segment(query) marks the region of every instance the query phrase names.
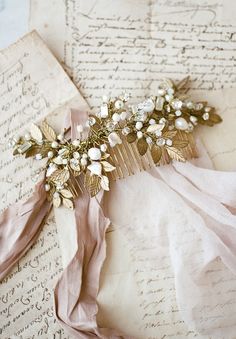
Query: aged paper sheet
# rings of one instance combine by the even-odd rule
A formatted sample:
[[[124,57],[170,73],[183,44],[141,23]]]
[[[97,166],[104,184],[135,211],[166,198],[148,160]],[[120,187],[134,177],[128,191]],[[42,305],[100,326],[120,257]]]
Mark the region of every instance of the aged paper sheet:
[[[211,131],[203,129],[200,134],[216,168],[224,170],[235,170],[235,108],[234,90],[226,90],[235,86],[236,79],[235,56],[236,45],[235,34],[235,22],[227,20],[235,4],[227,1],[158,1],[122,1],[94,0],[79,2],[74,0],[68,1],[45,1],[31,0],[31,10],[30,25],[39,31],[61,61],[88,102],[92,109],[99,105],[102,94],[119,94],[124,90],[131,92],[133,96],[138,99],[155,92],[158,83],[163,76],[179,79],[189,74],[191,75],[191,87],[194,96],[209,100],[211,104],[217,107],[224,118],[224,123]],[[163,268],[156,269],[153,259],[159,252],[153,254],[150,245],[151,239],[146,238],[142,241],[130,239],[124,224],[136,225],[138,216],[126,216],[126,222],[122,219],[127,203],[119,207],[118,213],[114,207],[116,203],[112,198],[109,205],[111,218],[114,224],[107,235],[108,245],[108,256],[104,269],[99,297],[100,312],[98,321],[103,325],[115,327],[141,338],[157,339],[162,338],[211,338],[208,336],[200,335],[188,330],[182,321],[176,306],[173,276],[168,257],[163,253]],[[65,240],[61,242],[65,264],[73,256],[73,245],[69,253],[62,227],[63,214],[68,219],[61,209],[56,215],[60,237]],[[224,272],[220,261],[212,271]],[[223,291],[227,290],[227,284],[219,284]],[[121,202],[122,194],[115,197]],[[57,16],[53,15],[57,7]],[[114,193],[118,190],[114,184]],[[135,178],[139,184],[141,179]],[[232,286],[236,286],[233,278]]]
[[[192,89],[218,89],[224,87],[233,87],[236,80],[235,61],[236,42],[235,37],[235,24],[225,22],[222,18],[230,11],[234,13],[234,2],[224,5],[224,1],[177,1],[119,0],[111,1],[107,0],[71,1],[45,1],[31,0],[31,10],[30,25],[39,31],[57,55],[66,65],[70,69],[73,79],[89,102],[90,106],[98,105],[102,93],[106,92],[115,95],[126,89],[136,97],[142,97],[150,93],[154,93],[158,82],[163,76],[167,76],[179,79],[189,74],[192,78]],[[53,15],[56,7],[57,15]]]
[[[42,162],[38,165],[33,159],[29,160],[13,157],[12,149],[8,143],[12,137],[25,133],[32,122],[37,122],[52,113],[48,120],[53,120],[53,125],[58,128],[59,133],[64,120],[64,116],[73,105],[82,106],[84,102],[76,88],[65,73],[60,65],[36,32],[33,31],[5,50],[0,51],[0,169],[0,181],[1,185],[0,200],[0,210],[4,209],[11,204],[23,199],[29,196],[39,178]],[[23,257],[12,271],[0,284],[0,337],[5,339],[10,338],[19,338],[26,339],[39,337],[43,339],[48,338],[68,338],[56,322],[53,313],[53,287],[62,270],[61,255],[57,238],[57,231],[54,216],[50,216],[38,239],[29,252]]]

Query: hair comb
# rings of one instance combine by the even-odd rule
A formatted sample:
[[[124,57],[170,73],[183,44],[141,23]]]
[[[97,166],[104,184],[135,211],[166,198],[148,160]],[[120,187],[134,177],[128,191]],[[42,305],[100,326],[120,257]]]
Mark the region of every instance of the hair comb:
[[[130,96],[127,92],[115,98],[103,97],[102,104],[96,115],[88,115],[85,123],[76,125],[76,138],[67,139],[64,133],[58,135],[50,125],[44,120],[40,126],[32,124],[30,132],[14,141],[14,154],[24,154],[26,158],[33,156],[37,161],[47,157],[45,176],[45,188],[49,199],[53,201],[53,206],[58,207],[62,204],[73,210],[73,200],[86,189],[93,197],[102,189],[108,192],[110,179],[116,180],[143,170],[147,170],[153,166],[169,164],[172,160],[185,161],[190,158],[197,157],[197,152],[192,132],[197,125],[204,125],[211,126],[222,121],[219,115],[215,113],[214,107],[207,106],[207,102],[193,102],[182,92],[189,80],[188,76],[176,85],[169,79],[163,80],[158,89],[156,94],[137,104],[130,104]]]

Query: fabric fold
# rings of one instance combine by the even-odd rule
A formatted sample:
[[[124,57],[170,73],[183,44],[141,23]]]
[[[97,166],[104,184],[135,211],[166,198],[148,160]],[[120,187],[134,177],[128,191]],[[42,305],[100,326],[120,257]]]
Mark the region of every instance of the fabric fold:
[[[96,317],[98,310],[96,299],[99,287],[99,281],[101,269],[106,256],[106,246],[105,233],[111,221],[104,216],[101,205],[103,194],[101,191],[96,198],[91,198],[85,193],[75,201],[75,214],[77,229],[77,237],[78,249],[74,257],[67,267],[64,271],[56,286],[54,295],[55,301],[55,310],[57,318],[61,324],[69,333],[77,338],[82,338],[86,339],[91,338],[126,338],[123,336],[115,333],[115,331],[98,327]]]
[[[19,202],[7,208],[0,216],[0,281],[4,278],[12,268],[17,261],[21,258],[35,241],[45,220],[49,213],[52,204],[47,201],[43,181],[38,183],[32,196],[26,202]]]
[[[186,243],[182,234],[182,240],[173,224],[168,228],[169,236],[169,250],[175,277],[176,296],[178,305],[184,320],[190,327],[204,334],[213,335],[217,337],[233,338],[236,328],[236,322],[232,312],[232,305],[227,305],[229,296],[223,295],[218,291],[211,273],[215,270],[214,264],[220,257],[223,267],[218,261],[219,279],[232,280],[236,273],[236,217],[235,212],[236,202],[235,198],[236,186],[236,172],[223,172],[199,168],[190,163],[179,164],[175,163],[168,166],[155,168],[150,172],[154,177],[160,178],[183,199],[194,215],[192,222],[192,228],[197,234],[195,242],[199,242],[199,256],[192,249],[192,242]],[[212,317],[211,324],[205,322],[201,315],[204,309],[207,309],[206,319]],[[222,305],[226,305],[224,312],[216,317],[214,313]],[[212,306],[214,297],[218,300],[218,304]],[[193,232],[190,228],[187,232]]]

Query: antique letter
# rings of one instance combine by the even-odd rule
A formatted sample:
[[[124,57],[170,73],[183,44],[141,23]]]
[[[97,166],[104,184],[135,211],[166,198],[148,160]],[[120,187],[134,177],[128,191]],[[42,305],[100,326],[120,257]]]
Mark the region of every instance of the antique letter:
[[[44,161],[36,163],[33,159],[28,160],[20,157],[13,157],[13,149],[9,142],[28,131],[32,122],[38,122],[46,117],[60,133],[64,122],[64,118],[71,106],[81,107],[85,104],[75,87],[37,33],[35,31],[25,36],[17,42],[4,50],[0,51],[0,178],[1,187],[0,200],[0,207],[1,211],[17,201],[26,199],[32,192],[36,183],[40,177]],[[57,238],[57,230],[53,214],[51,214],[46,223],[36,242],[32,247],[0,284],[1,295],[0,300],[0,338],[62,338],[68,338],[56,322],[53,311],[53,287],[62,271],[61,254]]]
[[[217,126],[217,131],[202,130],[200,134],[216,168],[224,170],[235,170],[235,101],[232,94],[236,79],[235,60],[236,41],[235,36],[235,24],[226,20],[230,13],[228,2],[204,1],[193,2],[185,1],[113,1],[103,0],[80,2],[73,0],[65,2],[61,1],[45,1],[31,0],[31,27],[37,28],[56,54],[94,111],[99,105],[103,94],[115,96],[125,90],[131,93],[136,101],[155,92],[158,84],[162,77],[166,76],[177,80],[189,75],[191,76],[190,88],[198,98],[198,91],[202,89],[201,96],[215,106],[224,119],[223,124]],[[100,324],[117,328],[141,338],[174,338],[193,337],[210,339],[207,334],[200,335],[188,330],[181,318],[175,299],[174,277],[169,256],[164,247],[158,246],[168,240],[165,229],[177,215],[180,219],[184,216],[176,209],[168,218],[160,213],[160,229],[155,223],[155,216],[151,213],[142,216],[138,207],[132,216],[127,208],[136,200],[125,198],[121,189],[123,182],[113,184],[108,205],[108,212],[113,223],[111,230],[107,235],[108,245],[108,256],[104,269],[99,297],[100,312],[99,317]],[[209,277],[223,294],[234,292],[235,280],[220,262],[214,262],[209,269]],[[137,192],[137,197],[142,194],[137,187],[142,180],[143,188],[150,187],[148,198],[160,200],[164,199],[157,191],[153,192],[151,179],[144,173],[140,178],[129,178],[123,181]],[[192,230],[189,219],[185,226],[180,223],[176,230],[179,232],[178,245],[182,234],[194,235],[200,241]],[[216,313],[211,320],[203,317],[202,322],[207,327],[223,305],[215,305]],[[68,255],[65,241],[62,248],[64,258]],[[224,305],[225,314],[231,310],[229,305]],[[56,3],[58,7],[57,17],[53,14]],[[137,238],[131,235],[137,227]],[[155,226],[164,233],[158,235]],[[156,264],[162,258],[163,267]],[[58,226],[61,231],[62,226],[58,217]],[[117,207],[117,201],[125,202]],[[64,211],[57,211],[61,216]],[[229,325],[222,323],[222,328]],[[153,238],[156,246],[152,246]],[[179,203],[173,196],[173,201]],[[66,257],[65,264],[70,259]],[[156,206],[151,205],[154,210]],[[226,279],[222,277],[225,273]]]

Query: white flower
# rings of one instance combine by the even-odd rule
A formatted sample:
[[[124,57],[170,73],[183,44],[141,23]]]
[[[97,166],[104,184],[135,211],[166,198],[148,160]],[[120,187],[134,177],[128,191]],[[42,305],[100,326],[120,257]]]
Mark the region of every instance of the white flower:
[[[99,148],[93,147],[94,148],[90,148],[88,151],[88,155],[91,160],[99,160],[101,157],[101,152]]]
[[[121,144],[122,142],[121,138],[119,136],[116,132],[113,132],[109,134],[108,139],[110,146],[113,147],[117,145],[117,144]]]
[[[93,175],[94,174],[100,176],[102,171],[102,165],[98,162],[94,162],[92,163],[87,167]]]

